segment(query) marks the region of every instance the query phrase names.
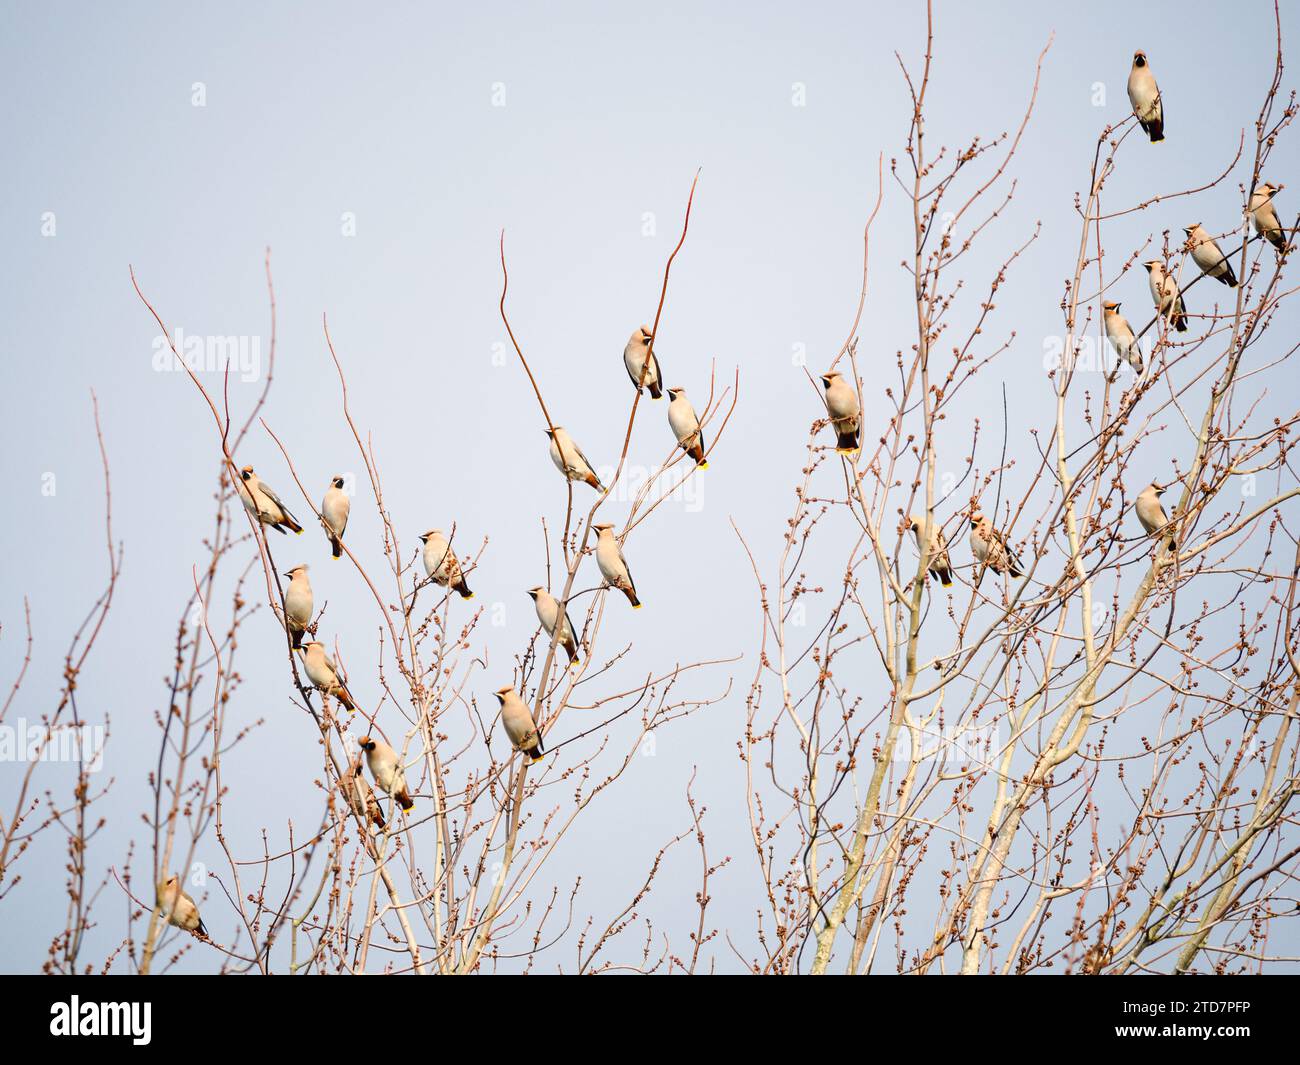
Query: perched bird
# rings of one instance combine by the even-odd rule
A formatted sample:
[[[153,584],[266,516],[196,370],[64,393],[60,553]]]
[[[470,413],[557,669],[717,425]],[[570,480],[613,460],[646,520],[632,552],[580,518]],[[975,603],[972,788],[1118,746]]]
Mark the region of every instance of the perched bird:
[[[1141,128],[1148,134],[1152,143],[1164,140],[1164,121],[1162,101],[1160,93],[1144,52],[1140,51],[1135,52],[1127,86],[1128,95]]]
[[[1008,545],[1004,534],[994,529],[989,521],[977,509],[972,512],[970,519],[971,528],[970,545],[977,562],[998,573],[1009,572],[1012,578],[1023,577],[1023,568],[1017,555]]]
[[[323,500],[321,508],[322,519],[332,548],[332,557],[338,559],[342,553],[341,542],[347,525],[350,512],[350,498],[344,490],[344,477],[337,475],[332,478]]]
[[[1275,248],[1278,252],[1284,252],[1287,246],[1287,235],[1278,218],[1273,201],[1274,196],[1283,187],[1264,183],[1253,192],[1249,204],[1249,209],[1256,233],[1263,235]]]
[[[1141,524],[1148,535],[1153,536],[1162,530],[1167,528],[1170,520],[1162,504],[1161,497],[1168,487],[1152,482],[1138,496],[1134,505],[1134,510]],[[1175,536],[1170,532],[1166,545],[1171,551],[1176,547]]]
[[[458,592],[462,598],[468,599],[473,597],[473,593],[469,589],[459,563],[448,542],[440,530],[434,528],[419,537],[424,544],[422,559],[425,572],[438,585]]]
[[[337,699],[348,711],[355,712],[357,707],[345,683],[345,678],[341,677],[334,663],[326,653],[323,644],[318,641],[308,641],[298,649],[303,658],[307,677],[318,690]]]
[[[1105,331],[1108,339],[1119,357],[1125,360],[1138,376],[1143,372],[1144,364],[1141,352],[1132,329],[1127,320],[1119,313],[1120,303],[1106,300],[1103,304]]]
[[[555,635],[558,624],[559,628],[558,642],[567,652],[570,664],[579,662],[578,648],[575,632],[567,611],[545,588],[538,586],[527,591],[534,602],[537,615],[543,630],[549,636]]]
[[[251,465],[241,468],[240,479],[236,485],[238,493],[247,510],[261,523],[269,525],[282,533],[286,533],[286,528],[298,534],[302,533],[302,528],[271,488],[259,479]]]
[[[1193,260],[1197,266],[1209,276],[1232,288],[1237,287],[1238,282],[1231,265],[1223,254],[1216,241],[1198,222],[1185,228]]]
[[[661,398],[662,377],[657,356],[652,350],[652,335],[649,327],[644,325],[632,334],[625,348],[624,357],[625,366],[632,382],[639,392],[643,385],[648,388],[651,398],[656,400]],[[646,369],[647,356],[651,365]]]
[[[859,402],[855,389],[836,371],[831,371],[821,376],[825,392],[824,400],[829,415],[837,434],[837,452],[850,453],[859,449],[861,415]]]
[[[1185,332],[1188,327],[1185,306],[1176,280],[1166,272],[1163,263],[1159,260],[1153,260],[1143,264],[1148,272],[1149,286],[1154,304],[1160,316],[1168,317],[1178,332]]]
[[[553,463],[569,481],[581,481],[600,491],[604,489],[591,464],[578,446],[561,426],[555,426],[553,430],[549,429],[545,431],[550,440],[549,454]]]
[[[414,804],[409,794],[403,768],[397,752],[390,746],[381,740],[365,735],[359,741],[359,745],[366,754],[367,764],[375,781],[384,792],[394,798],[403,811],[411,810]]]
[[[639,609],[642,605],[638,598],[633,580],[619,544],[613,534],[613,525],[608,523],[593,525],[598,534],[598,540],[595,551],[598,567],[603,577],[610,586],[624,592],[634,609]]]
[[[666,389],[670,402],[668,409],[668,418],[670,426],[681,448],[694,459],[699,469],[707,469],[708,463],[704,456],[705,447],[704,440],[698,417],[683,388],[678,387]]]
[[[379,803],[373,791],[363,775],[359,755],[351,764],[339,780],[339,789],[351,809],[363,823],[372,823],[382,830],[385,825],[385,820]]]
[[[289,578],[289,584],[285,591],[284,600],[286,621],[292,640],[292,646],[296,649],[301,646],[303,635],[311,621],[314,609],[313,593],[307,574],[308,568],[307,564],[299,564],[284,575]]]
[[[194,932],[201,938],[208,939],[208,934],[202,921],[196,904],[189,894],[180,889],[178,875],[173,875],[157,884],[156,901],[160,915],[166,919],[169,924],[187,931]]]
[[[500,702],[503,725],[506,733],[514,749],[527,755],[533,763],[540,761],[544,753],[542,739],[528,707],[512,687],[506,686],[494,693]]]
[[[939,580],[944,588],[952,586],[951,567],[948,554],[946,540],[941,528],[936,526],[933,535],[928,538],[928,546],[923,546],[924,531],[927,525],[927,520],[924,516],[910,515],[909,524],[919,548],[929,555],[928,572]]]

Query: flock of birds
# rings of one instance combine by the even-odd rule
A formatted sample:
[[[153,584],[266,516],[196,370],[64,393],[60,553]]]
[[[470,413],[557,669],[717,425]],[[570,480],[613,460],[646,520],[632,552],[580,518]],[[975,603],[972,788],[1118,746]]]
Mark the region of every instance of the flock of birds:
[[[306,676],[313,686],[352,713],[358,709],[346,679],[319,639],[304,639],[313,632],[314,596],[305,562],[287,570],[283,618],[294,651],[300,654]],[[683,387],[665,388],[651,329],[642,325],[630,338],[624,349],[624,365],[636,390],[656,400],[668,393],[668,422],[679,447],[694,460],[697,469],[707,469],[705,440],[700,421]],[[249,465],[241,468],[234,486],[247,511],[264,527],[301,534],[303,527],[276,492]],[[373,780],[405,813],[414,807],[398,751],[378,737],[367,735],[357,741]],[[496,690],[504,730],[513,748],[535,762],[544,756],[543,738],[526,703],[512,685]],[[423,568],[428,580],[467,599],[474,597],[460,563],[442,530],[434,528],[421,535]],[[625,594],[634,610],[642,606],[613,524],[600,522],[591,527],[597,535],[594,557],[606,585]],[[543,586],[528,589],[544,632],[566,651],[570,668],[579,662],[579,643],[566,607]],[[586,483],[602,494],[606,491],[592,464],[561,425],[548,427],[550,459],[567,480]],[[341,558],[351,503],[342,475],[332,476],[318,514],[334,559]],[[159,913],[172,925],[208,937],[196,905],[174,875],[156,885]],[[362,772],[359,754],[340,781],[340,790],[360,819],[382,830],[386,823],[383,809]]]
[[[306,563],[289,570],[284,600],[284,622],[311,684],[353,713],[358,708],[344,677],[319,640],[303,640],[311,627],[315,603]],[[706,468],[705,443],[698,417],[683,388],[665,388],[650,328],[642,325],[630,338],[624,349],[624,366],[638,392],[648,391],[653,400],[669,394],[668,422],[678,444],[702,469]],[[822,374],[825,405],[840,454],[860,451],[861,409],[856,388],[837,371]],[[978,568],[976,586],[985,569],[1020,579],[1025,567],[1005,535],[972,506],[969,543]],[[1134,114],[1153,144],[1164,139],[1164,103],[1144,52],[1134,54],[1127,87]],[[304,531],[282,500],[249,466],[242,467],[236,487],[244,506],[261,523],[283,533]],[[358,742],[375,783],[406,812],[413,807],[399,754],[381,739],[367,735]],[[511,685],[497,690],[504,730],[513,747],[534,762],[543,757],[543,740],[527,705]],[[434,528],[421,535],[423,567],[427,578],[467,599],[472,597],[463,570],[442,530]],[[591,527],[597,532],[596,563],[608,587],[624,592],[634,609],[642,606],[613,525],[604,522]],[[541,627],[566,651],[570,666],[579,661],[579,644],[566,606],[542,586],[529,589]],[[551,461],[568,480],[586,483],[599,492],[606,491],[590,461],[561,425],[547,428]],[[1187,313],[1178,283],[1159,259],[1145,263],[1155,311],[1179,332],[1187,330]],[[911,515],[908,522],[929,573],[945,587],[952,585],[952,568],[944,532],[924,516]],[[1202,272],[1233,289],[1239,282],[1214,238],[1197,222],[1184,230],[1192,260]],[[319,512],[334,560],[340,558],[351,506],[343,476],[332,477]],[[196,905],[174,876],[158,884],[157,901],[160,912],[171,924],[207,937]],[[1255,230],[1281,253],[1287,249],[1287,235],[1272,204],[1279,187],[1264,183],[1253,191],[1248,208]],[[1139,376],[1145,369],[1136,338],[1117,301],[1103,302],[1105,334],[1117,353]],[[361,771],[359,755],[341,781],[341,790],[358,816],[382,829],[385,824],[382,808]],[[1152,483],[1138,495],[1133,510],[1148,536],[1160,534],[1171,525],[1160,498],[1169,486]],[[1171,551],[1176,543],[1171,532],[1166,543]]]
[[[822,374],[825,405],[840,453],[853,454],[860,450],[861,410],[857,391],[838,371]],[[1019,579],[1025,568],[1005,537],[973,504],[970,516],[970,547],[977,564],[976,587],[985,568]],[[1164,103],[1144,51],[1135,52],[1127,87],[1134,114],[1153,144],[1164,139]],[[1158,315],[1180,332],[1188,329],[1186,308],[1177,282],[1159,259],[1145,262],[1152,300]],[[1213,237],[1198,222],[1184,228],[1192,260],[1203,273],[1234,289],[1239,284],[1233,268]],[[1255,232],[1270,242],[1280,255],[1288,249],[1288,235],[1277,215],[1272,200],[1281,187],[1262,182],[1252,193],[1248,208]],[[908,524],[927,563],[927,570],[946,588],[952,584],[952,568],[943,531],[937,527],[927,535],[930,523],[925,516],[910,515]],[[1145,368],[1133,329],[1119,312],[1120,302],[1103,302],[1105,333],[1117,354],[1140,376]],[[1153,482],[1137,495],[1133,510],[1146,533],[1154,538],[1171,525],[1160,498],[1170,485]],[[1175,537],[1170,533],[1165,544],[1170,551],[1175,547]]]

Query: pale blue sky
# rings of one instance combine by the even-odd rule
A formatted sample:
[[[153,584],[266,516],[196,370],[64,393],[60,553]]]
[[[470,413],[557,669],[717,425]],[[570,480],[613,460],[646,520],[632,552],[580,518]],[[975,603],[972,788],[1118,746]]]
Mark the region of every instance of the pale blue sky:
[[[919,59],[924,29],[921,4],[547,4],[3,5],[0,10],[4,158],[0,467],[11,505],[0,531],[0,682],[7,686],[20,658],[21,598],[31,596],[36,650],[22,710],[37,716],[57,686],[65,645],[103,579],[101,475],[90,415],[90,389],[97,391],[114,481],[114,529],[127,551],[117,602],[83,679],[83,714],[112,717],[110,824],[91,850],[94,869],[119,862],[139,823],[173,629],[206,533],[218,453],[209,416],[185,377],[151,368],[156,327],[130,288],[128,263],[168,323],[195,335],[261,336],[265,357],[264,247],[271,246],[279,312],[279,362],[267,416],[315,492],[333,472],[358,470],[319,323],[327,311],[359,424],[372,432],[393,512],[408,538],[434,524],[493,541],[474,584],[482,603],[505,602],[507,626],[481,630],[503,675],[535,621],[523,590],[543,579],[538,516],[562,514],[563,486],[548,461],[532,394],[512,355],[500,365],[498,230],[506,228],[513,325],[557,414],[597,464],[614,461],[630,394],[619,356],[629,331],[651,317],[693,172],[703,168],[689,238],[675,268],[657,348],[669,382],[705,394],[711,359],[725,378],[741,367],[741,407],[702,482],[699,512],[669,506],[628,550],[647,609],[607,611],[606,648],[634,638],[639,665],[744,654],[731,700],[662,734],[553,867],[559,881],[584,871],[587,909],[607,918],[625,903],[658,844],[687,825],[684,784],[697,764],[715,852],[735,856],[716,886],[714,922],[751,933],[754,883],[736,751],[757,628],[752,580],[729,523],[732,517],[772,565],[819,402],[791,355],[802,344],[814,371],[834,355],[850,327],[860,282],[861,234],[884,154],[887,194],[877,229],[861,351],[892,368],[894,350],[915,342],[904,257],[911,213],[887,175],[907,128],[907,94],[893,54]],[[1015,129],[1029,93],[1036,54],[1056,34],[1018,166],[1019,196],[994,227],[972,276],[1042,223],[1044,233],[1003,290],[1001,325],[1018,331],[1014,353],[968,395],[970,416],[994,411],[1006,381],[1019,438],[1050,390],[1041,372],[1044,338],[1061,332],[1059,301],[1078,241],[1072,195],[1085,185],[1096,131],[1126,115],[1125,81],[1133,48],[1148,51],[1167,102],[1168,139],[1111,181],[1116,203],[1209,181],[1231,157],[1269,81],[1271,14],[1264,6],[1099,4],[941,4],[928,134],[935,145]],[[286,778],[320,770],[314,739],[291,709],[275,622],[263,612],[247,629],[238,713],[271,722],[227,767],[238,844],[251,857],[263,827],[317,823],[319,792],[267,781],[259,758],[274,747]],[[11,967],[37,967],[62,916],[62,844],[49,836],[22,864],[25,922],[0,921],[0,954]],[[374,627],[355,575],[328,565],[313,535],[279,551],[309,560],[355,674]],[[680,937],[693,913],[694,855],[681,856],[682,888],[662,891],[648,910]],[[1180,203],[1133,216],[1115,230],[1123,247],[1195,220]],[[1211,229],[1228,229],[1239,211],[1238,176],[1190,210]],[[272,442],[256,431],[242,453],[289,500],[292,482]],[[633,446],[656,461],[669,441],[660,406],[638,423]],[[359,505],[348,538],[378,564],[377,521]],[[1297,171],[1293,142],[1275,154],[1275,184]],[[1209,46],[1217,57],[1213,81],[1182,56]],[[1145,311],[1145,280],[1132,277],[1124,296]],[[806,107],[791,106],[793,84],[806,85]],[[206,107],[192,107],[193,83],[205,84]],[[42,235],[43,213],[54,212],[58,235]],[[356,236],[340,234],[343,213],[355,214]],[[261,383],[231,389],[246,404]],[[725,669],[695,690],[720,689]],[[608,875],[584,868],[598,852]],[[200,857],[223,866],[214,842]]]

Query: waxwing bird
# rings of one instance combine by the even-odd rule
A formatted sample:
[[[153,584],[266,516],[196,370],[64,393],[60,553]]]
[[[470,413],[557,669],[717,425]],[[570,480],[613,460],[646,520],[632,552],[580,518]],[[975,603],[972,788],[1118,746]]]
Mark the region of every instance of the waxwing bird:
[[[1185,308],[1177,281],[1166,272],[1163,263],[1159,260],[1153,260],[1143,264],[1148,272],[1149,286],[1154,304],[1160,316],[1168,317],[1178,332],[1185,332],[1188,327]]]
[[[1253,192],[1249,205],[1249,209],[1256,233],[1263,235],[1275,248],[1279,253],[1285,251],[1287,244],[1287,235],[1277,216],[1273,200],[1277,192],[1281,190],[1282,186],[1273,186],[1268,183],[1263,183]]]
[[[632,382],[639,392],[643,385],[648,388],[651,398],[657,400],[661,398],[662,377],[657,355],[652,349],[652,334],[648,326],[643,325],[632,334],[625,348],[624,357],[625,366]],[[645,366],[649,358],[649,368]]]
[[[344,477],[337,475],[332,478],[322,503],[321,511],[323,523],[332,548],[332,557],[337,560],[342,554],[341,542],[347,525],[350,512],[350,498],[344,490]]]
[[[372,823],[382,830],[386,824],[379,802],[363,774],[359,755],[351,764],[339,780],[339,789],[351,809],[362,822],[368,824]]]
[[[250,464],[241,468],[239,481],[235,484],[241,499],[248,511],[260,522],[270,526],[283,534],[288,529],[298,534],[302,533],[302,528],[272,489],[258,478]]]
[[[502,719],[505,731],[514,749],[523,753],[534,763],[541,760],[544,753],[542,739],[526,704],[512,687],[506,686],[494,693],[500,702]]]
[[[858,450],[860,445],[860,406],[855,389],[836,371],[830,371],[821,377],[825,392],[824,401],[837,435],[837,451],[841,453],[851,453]]]
[[[318,641],[310,641],[305,643],[298,649],[303,658],[305,671],[308,678],[318,690],[337,699],[348,711],[355,712],[357,707],[345,683],[345,678],[341,677],[334,663],[326,653],[323,644]]]
[[[1140,50],[1135,52],[1127,85],[1128,95],[1135,114],[1143,131],[1148,134],[1152,143],[1164,140],[1164,120],[1162,99],[1145,54]]]
[[[424,545],[422,560],[425,572],[438,585],[458,592],[463,599],[473,598],[457,559],[440,529],[433,529],[419,537]]]
[[[924,516],[910,515],[909,524],[919,548],[929,555],[928,572],[940,581],[941,585],[946,588],[952,585],[951,567],[948,554],[946,540],[941,529],[936,526],[933,535],[929,537],[928,547],[923,545],[924,532],[928,523]]]
[[[567,611],[545,588],[538,586],[527,591],[534,602],[537,616],[544,632],[549,636],[556,635],[557,624],[559,627],[558,642],[566,651],[571,665],[579,661],[578,648],[575,632]]]
[[[381,740],[365,735],[359,741],[359,746],[365,752],[368,766],[377,785],[387,794],[394,798],[403,811],[410,811],[414,804],[409,794],[403,768],[397,752],[390,746]]]
[[[624,592],[634,609],[639,609],[642,605],[638,598],[633,580],[619,544],[613,533],[613,525],[608,523],[593,525],[598,534],[598,540],[595,553],[599,570],[608,584]]]
[[[977,509],[972,512],[970,519],[971,528],[970,545],[977,562],[998,573],[1009,572],[1012,578],[1023,577],[1023,568],[1017,555],[1008,545],[1005,535],[992,527],[991,523]]]
[[[591,464],[578,446],[561,426],[556,426],[545,431],[550,440],[549,454],[554,465],[571,481],[581,481],[600,491],[604,489]]]
[[[286,622],[291,635],[293,649],[301,647],[303,635],[310,623],[314,610],[313,592],[307,574],[308,568],[307,564],[299,564],[284,575],[289,578],[289,584],[285,591],[284,600]]]
[[[1143,372],[1144,364],[1141,352],[1132,329],[1127,320],[1119,313],[1120,303],[1106,300],[1103,304],[1105,332],[1108,339],[1119,357],[1125,360],[1138,376]]]
[[[670,401],[668,408],[668,418],[670,426],[681,448],[694,459],[699,469],[707,469],[708,463],[704,456],[705,444],[698,417],[687,396],[684,388],[666,388]]]
[[[157,885],[156,902],[160,915],[164,917],[170,925],[195,933],[201,938],[208,939],[208,934],[202,921],[196,904],[189,894],[180,889],[178,875],[173,875]]]
[[[1168,487],[1152,482],[1138,496],[1134,505],[1134,510],[1141,524],[1148,535],[1153,536],[1169,526],[1169,518],[1162,504],[1161,497]],[[1166,546],[1171,550],[1175,550],[1176,542],[1174,535],[1170,532]]]
[[[1193,260],[1198,267],[1209,276],[1232,288],[1237,287],[1238,282],[1231,265],[1223,254],[1216,241],[1199,223],[1184,228]]]

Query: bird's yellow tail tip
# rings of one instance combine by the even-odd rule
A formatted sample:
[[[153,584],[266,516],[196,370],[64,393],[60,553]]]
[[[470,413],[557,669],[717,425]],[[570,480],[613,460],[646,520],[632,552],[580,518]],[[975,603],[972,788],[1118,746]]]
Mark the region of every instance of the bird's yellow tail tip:
[[[697,469],[702,471],[708,469],[709,464],[706,460],[697,464]]]
[[[953,583],[951,580],[941,581],[942,587],[947,588],[952,587]]]
[[[633,605],[633,609],[638,610],[643,607],[643,603],[637,603]]]

